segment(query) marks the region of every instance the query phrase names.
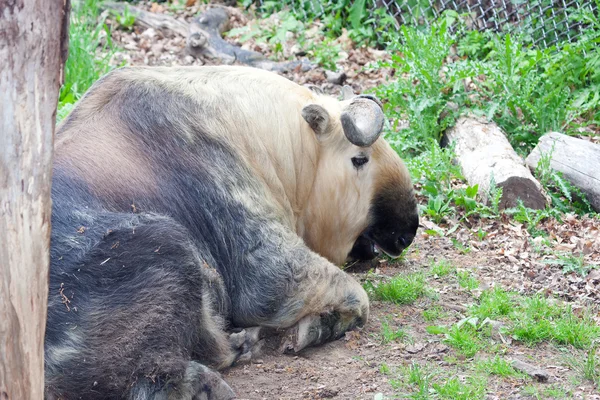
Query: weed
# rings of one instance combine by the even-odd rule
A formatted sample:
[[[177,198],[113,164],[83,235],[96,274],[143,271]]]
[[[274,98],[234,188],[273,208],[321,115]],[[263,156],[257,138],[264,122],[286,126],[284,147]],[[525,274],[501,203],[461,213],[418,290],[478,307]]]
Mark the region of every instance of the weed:
[[[431,308],[424,310],[422,314],[425,321],[431,322],[445,317],[448,314],[439,306],[436,305]]]
[[[592,269],[597,267],[590,264],[586,264],[584,258],[584,254],[582,253],[578,256],[571,253],[565,253],[561,254],[557,254],[557,260],[546,260],[545,263],[549,264],[553,264],[557,265],[562,266],[564,274],[568,274],[574,272],[582,276],[587,276]]]
[[[417,300],[420,297],[426,294],[426,289],[424,276],[418,273],[414,273],[403,276],[398,276],[392,279],[391,281],[375,286],[368,280],[365,289],[369,292],[371,292],[374,297],[381,300],[388,301],[398,304],[410,304]]]
[[[467,271],[458,271],[457,274],[457,278],[459,286],[468,290],[472,290],[476,289],[479,285],[479,281],[473,276],[471,272]]]
[[[583,374],[584,378],[590,381],[596,385],[600,390],[600,362],[596,354],[597,349],[597,345],[595,342],[590,348],[587,353],[585,361],[583,367]]]
[[[484,372],[491,375],[496,375],[504,377],[512,376],[519,377],[525,377],[525,375],[515,370],[511,363],[500,357],[496,355],[492,358],[488,358],[487,360],[480,360],[477,362],[475,367],[477,371]]]
[[[444,342],[457,350],[461,354],[467,358],[473,357],[477,352],[483,348],[483,345],[479,337],[478,329],[484,327],[481,325],[477,326],[477,321],[465,319],[465,320],[453,325],[450,328],[434,326],[427,327],[427,332],[431,334],[443,334],[445,337]]]
[[[409,396],[408,398],[415,399],[429,399],[430,382],[432,377],[432,375],[426,370],[424,368],[413,362],[409,367],[404,369],[405,380],[408,385],[412,385],[414,390]]]
[[[469,324],[464,324],[461,326],[455,323],[447,332],[444,342],[456,349],[467,358],[473,357],[478,351],[482,349],[482,345],[477,336],[476,328]]]
[[[496,286],[495,288],[488,290],[482,292],[477,305],[471,307],[470,314],[476,316],[482,320],[486,318],[494,319],[501,316],[505,316],[512,312],[514,308],[513,299],[511,294]]]
[[[459,252],[461,254],[468,254],[471,250],[471,248],[464,245],[464,244],[457,240],[453,238],[450,238],[450,239],[454,246]]]
[[[439,396],[440,399],[466,400],[481,399],[485,396],[486,383],[485,379],[480,378],[468,377],[466,378],[464,383],[459,380],[458,378],[454,377],[441,384],[433,384],[432,386]]]
[[[391,373],[391,372],[390,368],[385,362],[380,365],[380,369],[379,369],[381,374],[387,375]]]
[[[454,272],[456,269],[452,264],[451,262],[445,259],[441,260],[433,263],[431,267],[431,273],[435,276],[439,277],[443,277],[449,274]]]
[[[480,228],[479,227],[477,233],[476,231],[477,236],[480,241],[484,240],[487,237],[488,233],[489,232],[484,231]]]
[[[385,344],[394,341],[403,341],[409,338],[409,334],[403,329],[399,328],[395,330],[391,327],[387,321],[382,321],[381,335],[382,341]]]
[[[327,70],[336,71],[338,70],[336,63],[340,57],[341,47],[339,44],[335,44],[331,38],[326,38],[320,42],[313,41],[306,49],[311,55],[311,59]]]
[[[128,5],[125,5],[124,9],[122,13],[112,12],[118,25],[125,30],[130,31],[133,27],[135,23],[136,19],[134,14],[132,14]]]
[[[571,307],[552,303],[548,299],[538,296],[519,298],[520,308],[510,316],[513,326],[509,331],[515,340],[519,340],[531,345],[544,341],[551,340],[559,344],[569,344],[577,348],[587,348],[600,337],[600,328],[587,311],[581,318],[573,314]]]

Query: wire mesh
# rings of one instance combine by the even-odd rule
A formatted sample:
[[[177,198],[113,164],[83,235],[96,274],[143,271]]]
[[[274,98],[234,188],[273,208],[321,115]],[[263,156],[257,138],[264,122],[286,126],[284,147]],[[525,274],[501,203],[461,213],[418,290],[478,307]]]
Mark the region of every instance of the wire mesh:
[[[372,24],[375,31],[379,36],[378,21],[387,16],[392,18],[397,29],[402,25],[429,25],[447,10],[452,10],[466,16],[468,28],[480,30],[509,31],[519,31],[529,35],[533,43],[541,47],[548,47],[564,41],[573,41],[580,35],[583,25],[575,17],[583,11],[598,13],[597,2],[593,0],[456,0],[366,0],[365,9],[369,16],[367,21]],[[275,3],[278,7],[287,6],[293,9],[296,14],[303,15],[306,19],[323,16],[328,13],[349,10],[357,0],[289,0],[275,1],[259,0],[259,4]]]

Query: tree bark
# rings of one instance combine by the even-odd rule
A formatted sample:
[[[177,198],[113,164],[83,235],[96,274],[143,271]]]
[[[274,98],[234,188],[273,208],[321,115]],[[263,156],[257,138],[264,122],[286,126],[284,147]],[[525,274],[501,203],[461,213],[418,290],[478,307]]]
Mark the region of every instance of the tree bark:
[[[551,168],[562,173],[565,178],[572,184],[580,189],[586,196],[592,207],[598,212],[600,212],[600,145],[580,139],[572,137],[556,132],[551,132],[541,137],[538,144],[526,159],[526,162],[530,169],[535,170],[542,155],[547,155],[551,156],[550,165]]]
[[[501,209],[513,207],[518,204],[518,199],[522,200],[525,206],[534,209],[541,209],[545,207],[547,200],[542,187],[529,171],[521,157],[517,155],[499,127],[491,122],[486,122],[473,118],[463,117],[457,121],[456,125],[445,134],[444,142],[455,144],[456,157],[464,176],[471,185],[479,184],[479,195],[487,202],[491,180],[494,179],[496,186],[502,188],[503,192],[499,205]]]
[[[0,400],[44,399],[44,338],[47,307],[51,204],[50,192],[53,137],[58,96],[62,75],[62,70],[67,53],[69,0],[0,0],[0,97],[0,343]]]

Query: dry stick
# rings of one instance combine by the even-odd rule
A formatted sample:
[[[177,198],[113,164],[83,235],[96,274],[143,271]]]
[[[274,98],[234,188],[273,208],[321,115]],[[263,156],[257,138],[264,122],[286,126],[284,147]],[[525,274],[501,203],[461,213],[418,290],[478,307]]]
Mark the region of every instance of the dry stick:
[[[512,359],[512,366],[518,371],[522,372],[539,381],[540,382],[547,382],[549,378],[549,373],[545,370],[531,364],[525,362],[518,359]]]

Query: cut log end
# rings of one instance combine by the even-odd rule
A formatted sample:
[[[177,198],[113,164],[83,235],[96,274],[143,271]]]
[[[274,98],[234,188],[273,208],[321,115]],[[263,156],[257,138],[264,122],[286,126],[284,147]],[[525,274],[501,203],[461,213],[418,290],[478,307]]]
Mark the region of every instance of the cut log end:
[[[514,150],[500,128],[492,122],[481,121],[475,118],[463,117],[458,120],[455,126],[447,131],[444,140],[447,144],[453,143],[457,161],[465,178],[471,186],[478,184],[480,195],[484,201],[488,201],[488,194],[492,178],[503,191],[499,206],[501,209],[514,207],[518,205],[518,199],[522,200],[525,206],[535,209],[543,209],[547,203],[546,196],[542,187],[524,164],[523,160]]]
[[[497,186],[503,189],[502,197],[499,204],[499,209],[511,208],[517,206],[520,199],[526,207],[539,210],[544,209],[546,204],[546,199],[532,180],[516,176],[512,176]]]

